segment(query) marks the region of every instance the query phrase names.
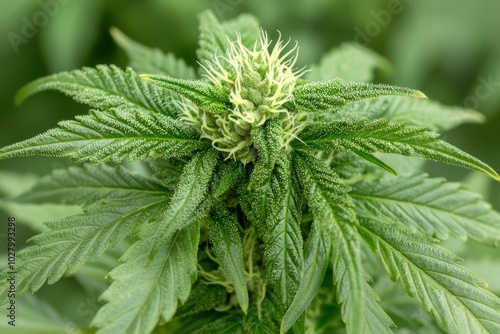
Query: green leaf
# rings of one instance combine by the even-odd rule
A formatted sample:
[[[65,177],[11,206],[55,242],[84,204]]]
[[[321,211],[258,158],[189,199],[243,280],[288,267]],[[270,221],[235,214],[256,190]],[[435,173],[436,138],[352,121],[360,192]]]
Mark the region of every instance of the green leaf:
[[[204,64],[212,61],[213,57],[220,57],[221,64],[227,68],[228,66],[227,60],[226,60],[219,56],[225,56],[226,52],[230,47],[230,43],[226,35],[226,30],[211,11],[207,10],[198,15],[198,18],[200,22],[199,27],[200,32],[199,39],[199,48],[197,51],[198,62],[203,65]]]
[[[391,66],[388,61],[368,48],[356,43],[343,43],[338,47],[333,49],[324,55],[318,65],[313,67],[312,71],[306,73],[306,79],[315,81],[324,80],[329,80],[334,78],[338,78],[351,81],[360,81],[369,82],[373,80],[374,74],[374,70],[378,68],[382,69],[386,71],[390,70]]]
[[[36,93],[50,89],[59,91],[70,96],[77,101],[105,111],[114,108],[129,111],[141,111],[155,113],[162,113],[175,118],[178,113],[172,103],[170,95],[166,94],[164,90],[141,79],[138,74],[129,68],[124,71],[115,66],[99,65],[95,68],[86,68],[69,72],[63,72],[38,79],[21,88],[17,93],[15,99],[16,104],[20,104],[28,97]]]
[[[280,137],[283,131],[278,120],[268,120],[263,127],[254,127],[251,132],[252,140],[257,151],[258,158],[250,179],[250,187],[253,189],[257,189],[268,183],[276,163],[277,158],[280,151]]]
[[[392,221],[397,221],[416,230],[445,240],[449,235],[465,240],[469,237],[479,242],[493,246],[500,246],[500,214],[491,209],[490,205],[482,200],[481,196],[466,190],[457,183],[449,183],[442,179],[429,179],[426,174],[407,177],[401,177],[383,181],[375,181],[368,183],[360,183],[353,185],[353,189],[350,195],[359,211],[373,214],[378,217],[383,216]]]
[[[153,245],[158,245],[158,235],[153,235],[138,241],[129,249],[122,259],[125,263],[115,269],[110,273],[110,277],[114,280],[110,287],[101,295],[100,299],[107,302],[98,312],[91,325],[99,327],[98,334],[113,334],[117,333],[130,334],[137,334],[150,333],[155,327],[161,318],[166,321],[170,320],[174,315],[179,303],[185,302],[189,296],[191,285],[196,277],[197,267],[196,262],[199,238],[199,223],[194,223],[161,240],[160,246],[153,250]],[[149,254],[154,252],[155,256],[148,260]]]
[[[244,313],[248,312],[249,301],[247,285],[247,278],[244,270],[243,259],[243,253],[242,244],[238,229],[239,223],[237,217],[234,213],[230,213],[223,205],[219,205],[213,210],[211,215],[207,221],[207,226],[210,239],[213,245],[213,250],[223,269],[225,274],[233,285],[240,306]]]
[[[199,278],[193,285],[189,297],[184,304],[179,307],[175,315],[175,318],[193,316],[203,312],[210,311],[226,303],[228,292],[224,286],[216,284],[210,284],[206,283]]]
[[[500,331],[500,299],[484,289],[486,283],[469,271],[455,264],[461,259],[444,249],[431,243],[429,238],[400,228],[396,225],[382,222],[369,218],[360,217],[359,232],[373,251],[378,254],[388,274],[393,281],[399,281],[407,293],[418,301],[423,309],[434,315],[445,331],[457,333],[495,333]]]
[[[37,9],[50,16],[45,20],[51,24],[43,24],[44,29],[40,29],[38,39],[40,44],[39,49],[42,53],[44,61],[51,72],[57,72],[72,69],[78,67],[87,62],[95,49],[100,31],[98,22],[100,22],[103,12],[103,5],[101,1],[97,0],[90,0],[85,2],[57,3],[51,2],[45,3]],[[89,22],[94,22],[97,24],[89,24]],[[63,15],[58,15],[60,10]]]
[[[163,53],[160,49],[147,47],[129,38],[122,32],[113,26],[110,30],[111,34],[116,43],[125,51],[130,60],[130,65],[137,73],[151,73],[167,75],[178,78],[189,79],[195,79],[196,75],[194,69],[186,64],[184,60],[178,59],[171,53]]]
[[[304,261],[303,252],[303,242],[300,227],[302,208],[301,195],[297,180],[294,176],[289,156],[281,155],[276,168],[275,197],[271,205],[270,214],[267,220],[266,232],[263,237],[265,250],[264,253],[264,262],[267,272],[267,280],[274,290],[281,308],[286,311],[290,305],[301,281],[301,274]]]
[[[92,111],[90,115],[82,116],[76,116],[74,121],[63,121],[58,124],[59,128],[53,129],[27,140],[0,149],[0,159],[24,156],[37,155],[68,157],[75,161],[80,162],[86,161],[94,163],[111,161],[118,162],[124,160],[135,161],[145,159],[176,157],[190,155],[194,151],[203,147],[207,147],[208,143],[199,139],[199,134],[192,128],[159,113],[149,113],[141,111],[130,112],[121,110],[111,110],[106,112]]]
[[[248,181],[243,183],[239,190],[240,194],[240,199],[244,213],[251,222],[256,225],[260,234],[264,233],[266,226],[266,221],[269,216],[270,204],[276,196],[272,188],[272,183],[276,181],[275,166],[277,158],[280,153],[280,145],[279,141],[282,131],[277,120],[267,121],[263,127],[255,127],[252,131],[252,139],[257,150],[257,159]]]
[[[421,98],[425,98],[425,95],[419,91],[407,88],[387,85],[385,84],[375,84],[359,82],[352,82],[339,79],[328,80],[330,81],[308,82],[297,86],[293,92],[295,108],[301,111],[318,112],[342,107],[347,104],[365,99],[391,95],[400,96],[409,96]]]
[[[233,334],[260,333],[278,333],[278,329],[273,319],[276,313],[274,303],[267,298],[262,301],[261,309],[266,311],[262,313],[254,304],[249,310],[248,315],[244,315],[234,312],[219,317],[214,321],[205,325],[191,334],[214,334],[212,333]]]
[[[291,303],[282,320],[280,333],[285,333],[293,326],[306,309],[318,291],[324,279],[328,264],[330,254],[331,246],[330,238],[324,229],[321,228],[317,222],[314,222],[311,228],[310,234],[306,243],[305,250],[305,259],[303,275],[295,295]]]
[[[161,186],[158,181],[144,177],[136,173],[132,172],[121,166],[112,167],[105,165],[84,165],[80,167],[73,166],[63,169],[54,170],[51,175],[43,177],[32,188],[15,198],[16,201],[27,203],[57,203],[79,205],[92,204],[103,199],[126,199],[130,197],[162,195],[164,196],[170,192],[170,189]]]
[[[206,203],[211,201],[208,187],[218,159],[217,151],[213,150],[197,153],[185,167],[166,211],[157,223],[149,228],[140,232],[145,235],[158,235],[157,242],[168,239],[175,232],[187,226],[194,221],[207,212],[209,205]],[[158,245],[152,248],[154,252]],[[154,253],[150,255],[153,257]]]
[[[391,167],[381,160],[375,156],[369,153],[360,151],[355,151],[354,153],[360,157],[382,168],[388,172],[392,174],[397,176],[398,175],[396,171]]]
[[[326,233],[330,239],[333,246],[332,258],[334,281],[336,286],[338,302],[343,304],[342,309],[342,317],[347,326],[349,333],[358,333],[363,326],[363,321],[354,318],[354,310],[360,314],[364,314],[365,310],[364,303],[364,290],[362,289],[364,282],[361,266],[360,248],[358,238],[353,229],[357,222],[351,208],[351,204],[346,194],[348,187],[342,184],[338,176],[322,162],[311,156],[303,154],[295,154],[294,164],[307,200],[313,214],[315,224],[319,225],[322,233]],[[316,293],[320,286],[318,284],[315,290],[305,291],[309,294]],[[305,298],[298,293],[295,298],[299,300]],[[307,300],[312,300],[312,295]]]
[[[347,194],[349,187],[342,184],[338,176],[326,165],[312,156],[303,154],[295,154],[296,169],[305,192],[305,196],[308,202],[314,217],[314,221],[330,239],[332,247],[333,278],[337,294],[337,301],[342,304],[342,318],[346,324],[348,333],[360,333],[369,332],[376,333],[377,329],[383,328],[383,332],[388,332],[392,322],[378,304],[376,296],[367,286],[362,268],[361,248],[359,242],[359,235],[355,229],[358,223],[353,211],[353,205]],[[295,298],[301,300],[298,292]]]
[[[261,36],[261,29],[258,20],[252,15],[246,14],[242,14],[232,20],[226,21],[225,20],[222,24],[226,35],[233,41],[237,39],[238,35],[241,37],[241,41],[243,45],[252,50],[255,44],[255,43],[259,41]]]
[[[216,172],[214,179],[218,179],[214,182],[215,186],[213,192],[213,196],[216,197],[221,196],[237,185],[245,176],[245,171],[243,165],[237,161],[232,161],[228,163],[219,164],[219,168]]]
[[[160,215],[170,197],[155,195],[130,198],[125,202],[121,200],[112,200],[106,203],[100,202],[86,210],[84,214],[67,217],[48,223],[50,230],[31,238],[37,244],[19,252],[16,287],[18,297],[30,289],[35,292],[46,282],[52,284],[59,280],[65,273],[74,274],[87,260],[94,260],[102,254],[106,248],[116,245],[125,237],[141,226]],[[7,294],[2,285],[2,293],[0,301],[0,306],[6,302]],[[3,283],[8,276],[7,271],[3,271],[0,275]]]
[[[297,148],[304,149],[324,150],[331,152],[340,152],[349,151],[369,153],[379,152],[396,154],[413,157],[417,157],[446,163],[478,171],[500,181],[498,174],[489,166],[457,148],[445,142],[438,139],[438,134],[426,131],[424,127],[408,126],[405,122],[392,122],[388,119],[380,119],[371,121],[366,119],[358,119],[354,120],[313,123],[306,126],[299,136],[299,140],[294,141],[292,145]]]
[[[187,156],[182,158],[177,158],[161,159],[151,160],[145,161],[147,165],[151,171],[153,178],[159,181],[166,187],[170,189],[174,190],[175,187],[178,181],[183,169],[188,161]]]
[[[316,117],[316,113],[310,115],[313,121],[322,118],[325,120],[339,120],[354,119],[362,117],[373,119],[389,117],[394,121],[406,121],[410,124],[425,127],[431,131],[448,130],[465,123],[482,123],[486,120],[485,116],[476,111],[464,108],[447,106],[428,99],[417,99],[409,97],[402,97],[393,96],[389,97],[383,97],[373,100],[365,100],[350,104],[335,112],[328,112],[322,113]]]
[[[144,80],[167,90],[174,93],[178,93],[195,104],[199,108],[213,113],[222,114],[227,114],[230,107],[229,98],[226,92],[207,82],[199,80],[193,80],[179,79],[164,75],[146,74],[142,74],[141,77]]]
[[[219,317],[214,321],[205,325],[199,329],[193,332],[192,334],[211,334],[215,333],[228,334],[243,334],[241,320],[241,316],[237,314],[232,314],[228,315]]]

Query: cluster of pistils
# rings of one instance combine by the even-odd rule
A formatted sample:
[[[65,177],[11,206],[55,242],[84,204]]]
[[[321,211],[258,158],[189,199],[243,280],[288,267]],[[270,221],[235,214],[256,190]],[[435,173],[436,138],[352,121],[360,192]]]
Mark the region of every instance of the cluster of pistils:
[[[290,41],[284,43],[280,38],[272,48],[267,35],[263,32],[259,40],[254,45],[252,49],[246,48],[239,34],[236,41],[232,42],[226,56],[213,57],[211,61],[201,66],[205,69],[207,78],[216,86],[227,93],[231,105],[227,114],[216,114],[200,109],[193,105],[181,108],[184,114],[182,118],[196,127],[203,138],[209,139],[214,147],[223,153],[226,157],[247,163],[253,160],[255,154],[251,135],[252,127],[261,126],[269,119],[278,117],[282,120],[283,134],[281,139],[283,148],[289,148],[291,142],[302,128],[296,121],[300,119],[299,115],[291,114],[283,105],[293,99],[293,92],[297,79],[303,74],[305,70],[293,71],[298,56],[297,45],[284,52]]]
[[[282,122],[282,126],[283,130],[282,135],[280,138],[280,144],[281,148],[287,151],[291,150],[291,142],[294,140],[299,140],[298,135],[304,128],[308,123],[301,120],[305,117],[305,113],[286,113],[284,118]]]
[[[179,119],[191,124],[198,130],[201,132],[202,123],[200,115],[200,111],[198,107],[193,103],[191,101],[184,98],[179,99],[181,100],[174,100],[173,103],[181,112]]]

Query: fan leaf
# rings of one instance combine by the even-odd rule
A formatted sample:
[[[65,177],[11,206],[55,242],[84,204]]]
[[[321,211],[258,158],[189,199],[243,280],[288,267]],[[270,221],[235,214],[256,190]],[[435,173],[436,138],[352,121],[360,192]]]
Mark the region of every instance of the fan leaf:
[[[359,232],[373,251],[378,254],[388,274],[393,281],[399,281],[407,293],[415,299],[423,309],[432,314],[447,332],[460,333],[495,333],[500,331],[500,299],[484,289],[486,283],[469,271],[456,264],[459,258],[442,248],[433,244],[429,238],[400,228],[393,224],[386,223],[367,217],[360,217]]]
[[[267,279],[269,283],[273,287],[280,305],[285,312],[290,305],[301,281],[301,274],[304,261],[303,250],[303,240],[300,228],[302,206],[301,193],[288,156],[281,155],[278,160],[276,171],[276,183],[274,184],[276,196],[272,203],[269,216],[267,220],[267,227],[266,232],[263,237],[265,250],[264,255],[264,264],[267,270]]]
[[[58,203],[72,205],[83,205],[92,204],[103,199],[126,199],[130,197],[162,195],[169,194],[171,190],[161,185],[159,181],[150,179],[128,170],[122,166],[111,167],[106,165],[86,165],[80,167],[72,166],[68,168],[54,170],[51,175],[43,177],[32,188],[15,198],[16,201],[28,203]]]
[[[500,246],[500,214],[491,209],[490,205],[482,200],[480,196],[464,189],[457,183],[449,183],[442,179],[430,179],[424,174],[408,177],[401,177],[389,180],[355,184],[350,194],[358,210],[372,214],[378,217],[386,217],[391,221],[398,221],[416,230],[445,240],[450,235],[465,240],[469,237],[479,242],[493,246]]]
[[[137,73],[154,73],[172,76],[177,78],[190,79],[195,79],[195,72],[193,68],[187,65],[184,60],[175,58],[174,54],[168,53],[163,53],[160,49],[148,47],[134,41],[128,37],[122,32],[113,26],[110,31],[112,36],[115,41],[126,53],[130,60],[130,65]]]
[[[138,74],[129,67],[124,71],[116,66],[99,65],[95,68],[88,68],[67,72],[63,72],[38,79],[21,88],[16,95],[15,101],[18,105],[28,97],[36,93],[47,90],[56,90],[70,96],[77,101],[105,111],[114,108],[129,111],[137,110],[154,113],[161,113],[173,117],[177,117],[177,112],[171,101],[171,96],[167,94],[160,88],[141,79]]]
[[[354,82],[346,81],[338,78],[333,80],[325,81],[309,82],[298,85],[294,91],[294,103],[297,109],[301,111],[316,112],[340,108],[347,104],[365,99],[391,95],[400,96],[409,96],[421,98],[425,98],[425,95],[419,91],[412,89],[382,84],[375,84],[359,82]]]
[[[111,110],[106,112],[94,111],[89,115],[76,117],[75,121],[63,121],[58,124],[59,128],[53,129],[27,140],[0,149],[0,159],[24,156],[39,155],[62,157],[69,157],[73,160],[79,162],[85,161],[95,163],[111,161],[118,162],[125,160],[134,161],[146,159],[165,158],[191,155],[193,151],[209,146],[206,141],[201,141],[196,131],[180,122],[158,113],[148,113],[140,111],[130,112],[119,110]]]
[[[215,208],[207,221],[207,225],[210,239],[212,242],[214,252],[222,267],[226,275],[230,280],[235,290],[240,306],[244,313],[248,312],[249,301],[247,285],[247,280],[244,269],[243,260],[243,252],[241,240],[238,229],[239,223],[235,214],[231,213],[223,206],[220,205]]]
[[[169,198],[168,194],[161,196],[144,196],[133,198],[127,198],[126,203],[122,200],[113,200],[104,203],[100,202],[86,210],[84,214],[67,217],[48,223],[49,231],[38,235],[31,239],[37,244],[19,252],[19,264],[17,268],[16,295],[20,296],[29,289],[35,293],[47,280],[49,284],[55,283],[66,273],[72,274],[79,270],[83,264],[89,260],[96,260],[108,247],[117,245],[122,239],[150,221],[157,218],[162,213]],[[2,281],[8,277],[7,270],[0,274]],[[3,298],[0,302],[2,305],[7,301]],[[0,296],[7,298],[6,292]]]
[[[498,174],[489,166],[457,148],[443,141],[438,139],[438,134],[426,131],[424,127],[408,126],[405,122],[392,122],[388,119],[368,120],[364,118],[352,120],[312,123],[306,126],[299,136],[299,140],[293,142],[294,147],[301,149],[325,150],[331,152],[339,152],[350,151],[367,153],[382,152],[422,158],[437,161],[475,170],[485,174],[500,181]]]
[[[110,287],[101,295],[100,299],[108,303],[102,306],[90,325],[99,327],[98,334],[112,334],[116,333],[131,334],[151,333],[161,318],[166,321],[170,320],[174,315],[178,305],[186,301],[190,293],[191,285],[196,278],[197,268],[197,254],[199,239],[199,223],[194,223],[180,230],[158,243],[158,234],[137,241],[125,254],[122,259],[125,263],[113,270],[109,275],[114,280]],[[149,253],[155,253],[154,258],[148,258]],[[154,245],[158,245],[157,249],[153,249]]]
[[[227,114],[230,107],[229,99],[227,93],[215,86],[207,82],[199,80],[193,80],[179,79],[164,75],[150,74],[140,74],[141,78],[170,92],[179,94],[194,103],[199,108],[213,113],[222,114]]]

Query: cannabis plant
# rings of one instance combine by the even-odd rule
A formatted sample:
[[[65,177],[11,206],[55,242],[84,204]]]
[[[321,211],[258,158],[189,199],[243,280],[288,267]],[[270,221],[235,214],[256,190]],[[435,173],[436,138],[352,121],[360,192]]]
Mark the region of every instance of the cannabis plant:
[[[96,109],[30,139],[0,149],[0,159],[33,155],[68,157],[79,165],[57,169],[15,200],[33,203],[52,202],[83,206],[83,213],[47,223],[49,230],[32,238],[32,245],[20,251],[16,276],[16,297],[29,290],[35,291],[77,271],[120,243],[130,245],[120,258],[121,264],[109,272],[110,285],[100,297],[102,305],[90,325],[100,334],[169,332],[174,333],[392,333],[398,320],[412,315],[377,297],[392,284],[379,273],[383,271],[434,318],[432,330],[459,333],[500,333],[500,299],[486,290],[486,282],[456,263],[461,259],[436,243],[450,237],[496,246],[500,245],[500,215],[479,197],[462,186],[423,174],[415,157],[465,167],[499,180],[498,174],[486,164],[440,139],[437,132],[467,121],[481,121],[481,116],[473,111],[442,106],[416,90],[342,78],[370,79],[373,68],[381,61],[370,52],[349,43],[327,55],[318,66],[297,68],[298,47],[279,38],[273,42],[253,18],[245,15],[222,24],[208,11],[201,15],[198,72],[170,54],[138,44],[114,28],[111,34],[131,59],[131,67],[124,70],[112,65],[55,74],[32,82],[18,92],[17,103],[42,90],[56,89]],[[8,269],[1,274],[1,304],[8,303]]]

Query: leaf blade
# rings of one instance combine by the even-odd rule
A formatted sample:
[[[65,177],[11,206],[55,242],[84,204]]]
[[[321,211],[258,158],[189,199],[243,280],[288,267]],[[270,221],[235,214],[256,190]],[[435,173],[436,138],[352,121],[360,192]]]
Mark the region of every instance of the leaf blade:
[[[340,108],[347,104],[365,99],[391,95],[400,96],[410,96],[420,98],[425,98],[425,95],[419,91],[412,89],[382,84],[373,84],[361,82],[354,82],[346,81],[339,78],[327,81],[309,82],[297,86],[294,91],[294,103],[297,109],[301,111],[316,112]]]
[[[304,273],[295,295],[281,322],[280,333],[285,333],[292,327],[304,312],[320,288],[325,276],[329,261],[331,245],[330,238],[325,231],[320,228],[317,223],[313,223],[310,234],[305,247],[305,254]]]
[[[153,330],[161,317],[166,321],[170,320],[174,315],[179,303],[185,302],[189,295],[190,290],[196,276],[196,260],[199,238],[199,224],[195,223],[176,232],[168,238],[162,240],[161,247],[155,250],[155,255],[153,259],[148,260],[148,254],[152,252],[158,236],[147,237],[136,242],[123,257],[125,263],[113,270],[110,275],[114,280],[110,287],[99,298],[107,302],[98,312],[90,324],[100,328],[96,333],[103,334],[113,333],[136,334],[148,333]]]
[[[218,206],[213,211],[207,222],[209,237],[212,242],[215,254],[227,276],[233,285],[241,308],[246,315],[249,305],[249,301],[246,276],[243,263],[243,252],[241,240],[238,230],[238,221],[235,215],[230,213],[224,206]]]
[[[201,141],[196,131],[180,122],[158,113],[148,113],[140,111],[130,112],[119,110],[111,110],[107,112],[94,111],[89,115],[79,116],[73,121],[63,121],[59,123],[59,127],[48,131],[32,138],[0,149],[0,159],[33,155],[42,155],[62,157],[69,157],[78,162],[86,161],[95,163],[108,161],[117,162],[127,159],[132,161],[155,158],[165,158],[189,155],[194,151],[207,146],[207,142]]]
[[[399,281],[407,293],[418,301],[422,308],[433,315],[445,330],[458,333],[490,333],[500,331],[500,299],[482,288],[487,284],[469,271],[455,264],[459,258],[440,247],[433,245],[430,239],[381,221],[377,221],[370,217],[361,217],[359,231],[372,250],[379,255],[390,278],[395,281]]]
[[[361,262],[359,239],[354,227],[357,223],[350,200],[347,196],[349,188],[343,184],[337,175],[325,164],[310,155],[297,153],[293,156],[297,167],[297,173],[305,191],[305,195],[314,217],[314,222],[320,226],[322,231],[328,236],[333,247],[332,256],[334,282],[336,286],[337,300],[342,306],[342,319],[346,324],[348,333],[359,333],[368,320],[366,313],[367,307],[364,286],[365,282]],[[362,314],[362,322],[359,318],[359,314],[354,314],[354,310]],[[298,292],[295,298],[299,298]]]
[[[31,239],[37,244],[19,252],[19,264],[17,270],[17,291],[18,297],[29,289],[35,292],[47,281],[50,285],[57,281],[66,273],[72,274],[79,270],[85,262],[97,259],[109,246],[114,246],[133,231],[160,215],[169,196],[156,196],[128,198],[126,202],[119,200],[111,201],[107,204],[99,203],[90,208],[83,214],[68,217],[49,223],[50,230]],[[1,278],[7,275],[7,271],[0,273]],[[1,296],[7,297],[7,293]]]
[[[380,152],[385,153],[391,153],[437,161],[471,169],[487,175],[499,181],[499,176],[491,167],[457,148],[437,138],[438,134],[426,131],[423,127],[410,126],[403,122],[392,122],[388,119],[369,120],[362,118],[353,120],[312,123],[306,126],[299,136],[299,140],[295,140],[292,144],[295,148],[323,150],[331,152],[358,151],[366,153]]]
[[[425,233],[430,236],[436,236],[441,239],[446,239],[450,233],[453,236],[464,240],[469,237],[479,242],[495,246],[500,245],[500,214],[492,210],[490,205],[483,201],[480,196],[466,190],[456,183],[449,183],[442,179],[430,179],[424,174],[407,177],[402,177],[387,181],[374,181],[368,184],[355,184],[350,195],[355,201],[356,207],[364,212],[376,213],[394,221],[399,221]]]
[[[175,232],[189,225],[193,220],[206,214],[210,206],[212,198],[209,192],[209,186],[215,167],[218,162],[218,153],[214,150],[207,150],[196,154],[184,168],[174,193],[170,201],[167,209],[154,228],[149,228],[141,231],[141,234],[149,236],[154,235],[160,236],[156,239],[159,242],[166,239]],[[153,258],[155,254],[151,252],[150,257]],[[159,247],[157,244],[152,251]]]
[[[271,205],[270,214],[267,220],[266,232],[263,237],[265,250],[264,253],[264,264],[267,269],[267,278],[269,283],[275,290],[280,307],[285,311],[288,309],[300,284],[302,268],[304,264],[303,247],[303,240],[300,229],[302,202],[300,196],[300,192],[297,181],[293,174],[293,169],[289,156],[280,156],[277,163],[275,189],[276,196]]]
[[[124,71],[116,66],[99,65],[95,68],[86,67],[80,70],[59,73],[38,79],[22,87],[15,96],[15,103],[20,104],[27,98],[36,93],[47,90],[56,90],[70,96],[78,102],[86,104],[99,109],[105,110],[115,108],[125,110],[139,110],[154,113],[162,113],[168,116],[176,117],[177,112],[171,101],[171,96],[165,94],[163,90],[143,80],[130,67]]]
[[[157,181],[132,172],[121,166],[112,167],[105,165],[89,165],[87,164],[80,167],[72,166],[68,168],[54,170],[51,175],[43,177],[32,188],[15,198],[16,201],[27,203],[57,203],[73,205],[82,205],[91,204],[104,199],[124,199],[128,197],[135,197],[143,195],[158,195],[169,193],[171,190],[163,186]]]
[[[110,30],[111,35],[115,41],[126,53],[130,60],[130,65],[137,73],[154,73],[168,75],[174,77],[188,79],[195,79],[196,75],[194,69],[186,64],[184,60],[175,58],[175,56],[171,53],[163,53],[160,49],[147,47],[131,39],[118,29],[113,26]]]
[[[227,114],[230,107],[228,94],[215,86],[207,82],[199,80],[193,80],[179,79],[164,75],[148,74],[141,74],[140,77],[144,80],[171,92],[179,94],[188,99],[198,107],[213,113],[222,114]]]

